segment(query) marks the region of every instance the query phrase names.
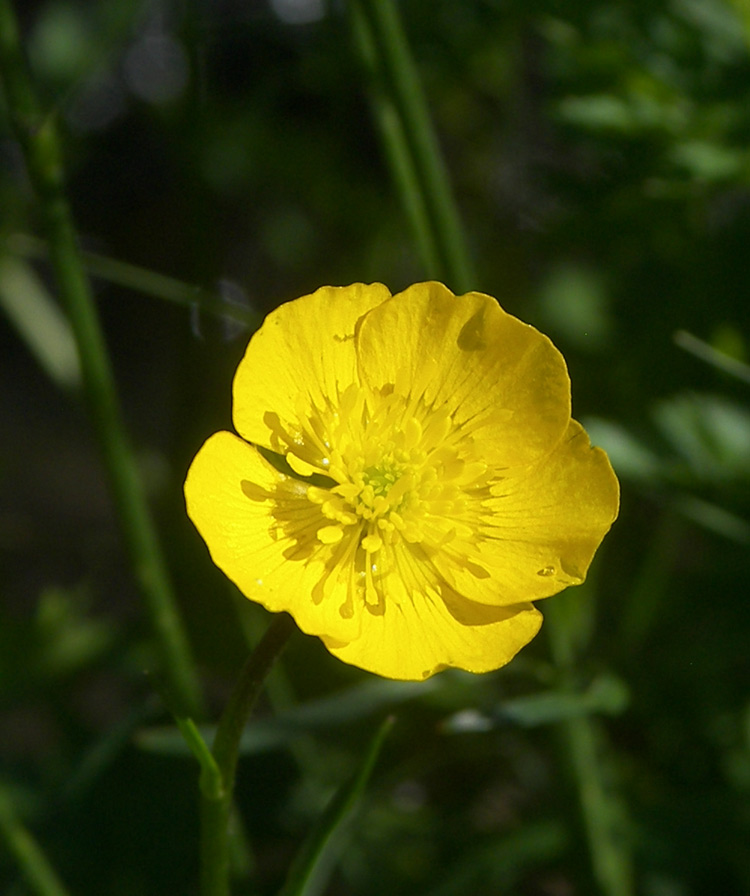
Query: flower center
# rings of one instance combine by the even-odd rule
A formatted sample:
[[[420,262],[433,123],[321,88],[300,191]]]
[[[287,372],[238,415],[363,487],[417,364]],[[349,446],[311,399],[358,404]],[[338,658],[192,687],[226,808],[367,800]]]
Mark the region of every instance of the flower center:
[[[385,459],[381,464],[372,466],[364,470],[362,474],[364,489],[372,492],[373,496],[378,497],[378,496],[387,497],[391,488],[400,478],[403,471],[402,466],[389,459]]]
[[[323,519],[316,532],[319,542],[373,555],[397,539],[433,546],[442,545],[459,535],[471,537],[473,529],[466,524],[467,488],[475,491],[487,482],[487,466],[480,461],[473,441],[455,426],[446,408],[427,408],[421,400],[398,394],[392,386],[366,396],[364,390],[351,386],[343,393],[336,408],[306,410],[300,417],[310,423],[292,439],[286,457],[292,469],[304,476],[322,472],[332,482],[329,488],[310,483],[306,493],[309,500],[320,507]]]

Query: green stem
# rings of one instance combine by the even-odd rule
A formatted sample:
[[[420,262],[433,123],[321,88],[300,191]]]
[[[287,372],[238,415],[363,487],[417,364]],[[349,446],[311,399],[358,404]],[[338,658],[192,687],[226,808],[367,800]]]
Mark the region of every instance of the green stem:
[[[62,883],[36,841],[23,824],[15,811],[10,797],[4,785],[0,781],[0,833],[3,837],[9,850],[14,857],[33,891],[40,896],[68,896],[68,891]]]
[[[632,860],[628,844],[626,811],[612,781],[612,764],[604,735],[597,720],[588,714],[560,721],[559,725],[568,753],[578,793],[585,832],[588,843],[594,877],[603,896],[634,896]],[[547,609],[545,622],[554,660],[560,672],[562,687],[574,693],[578,684],[575,671],[577,633],[574,629],[585,623],[578,608],[571,603],[589,599],[584,590],[579,597],[579,588],[553,598]]]
[[[65,193],[62,162],[55,119],[41,112],[22,52],[16,19],[10,0],[0,0],[0,66],[10,118],[25,158],[31,183],[37,193],[57,284],[74,332],[84,383],[84,391],[103,455],[117,510],[137,578],[143,592],[161,653],[161,661],[168,689],[179,714],[200,715],[201,705],[198,685],[186,636],[175,603],[165,564],[159,547],[134,458],[121,421],[113,377],[90,286],[80,259],[72,217]]]
[[[477,281],[453,195],[447,170],[441,154],[419,78],[394,0],[349,0],[356,41],[366,67],[373,77],[376,118],[397,185],[416,234],[423,260],[430,276],[444,278],[456,292],[464,292],[476,287]]]
[[[187,308],[195,308],[219,318],[227,318],[240,324],[250,330],[256,330],[261,322],[261,316],[250,308],[230,303],[218,293],[136,265],[89,251],[80,251],[80,257],[84,268],[92,277]],[[41,240],[27,234],[16,233],[7,237],[7,247],[10,252],[28,258],[48,258],[49,254],[46,244]]]
[[[444,276],[443,266],[436,235],[431,225],[429,213],[420,180],[399,113],[385,84],[385,77],[381,67],[373,32],[359,2],[351,2],[348,7],[356,44],[370,83],[370,96],[376,123],[379,128],[388,163],[407,216],[411,224],[424,267],[434,278]]]
[[[578,788],[579,797],[594,875],[603,896],[634,896],[632,865],[629,852],[622,808],[609,780],[605,753],[606,743],[596,719],[589,715],[561,722]]]
[[[212,753],[220,774],[220,787],[212,786],[203,788],[201,796],[201,896],[229,896],[229,868],[230,862],[229,833],[235,777],[241,736],[268,672],[286,644],[295,627],[292,618],[285,613],[275,618],[243,667],[236,685],[217,727]]]

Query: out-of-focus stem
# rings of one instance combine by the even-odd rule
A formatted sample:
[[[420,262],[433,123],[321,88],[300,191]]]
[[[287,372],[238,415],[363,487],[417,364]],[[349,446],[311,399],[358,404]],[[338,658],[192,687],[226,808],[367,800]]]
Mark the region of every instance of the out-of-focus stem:
[[[568,753],[579,798],[584,828],[589,848],[593,874],[602,896],[634,896],[633,869],[624,807],[612,782],[612,765],[604,735],[596,719],[587,714],[563,720],[559,725]],[[574,627],[586,622],[578,614],[570,612],[574,602],[587,601],[586,591],[588,584],[552,599],[545,613],[545,621],[554,660],[560,672],[563,686],[572,690],[576,689],[575,662],[577,653]]]
[[[10,0],[0,0],[0,67],[10,120],[23,152],[32,186],[37,194],[57,285],[73,330],[81,366],[85,396],[105,462],[119,518],[136,576],[144,596],[159,649],[163,676],[177,713],[195,716],[201,715],[200,693],[185,632],[172,593],[172,589],[145,498],[143,486],[120,417],[113,375],[89,284],[79,254],[73,222],[65,192],[62,162],[55,116],[42,114],[22,51],[16,18]]]
[[[399,112],[386,86],[372,28],[359,2],[350,2],[350,16],[356,44],[363,63],[369,77],[370,95],[374,116],[381,135],[383,146],[397,190],[412,228],[422,262],[427,272],[436,278],[443,276],[443,266],[436,234],[432,227],[424,193]]]
[[[235,322],[243,326],[249,331],[257,329],[262,319],[260,314],[251,309],[228,302],[218,293],[136,265],[89,251],[81,251],[80,256],[84,269],[92,277],[175,304]],[[49,252],[45,242],[27,234],[18,233],[8,236],[7,247],[10,252],[27,258],[49,258]]]
[[[0,833],[10,852],[14,857],[29,885],[38,896],[69,896],[69,892],[65,887],[38,844],[19,818],[13,806],[11,798],[3,784],[0,781]]]
[[[445,280],[455,292],[466,292],[478,286],[457,208],[452,193],[448,173],[441,154],[420,81],[394,0],[348,0],[359,51],[372,78],[376,118],[397,186],[412,224],[428,275]]]

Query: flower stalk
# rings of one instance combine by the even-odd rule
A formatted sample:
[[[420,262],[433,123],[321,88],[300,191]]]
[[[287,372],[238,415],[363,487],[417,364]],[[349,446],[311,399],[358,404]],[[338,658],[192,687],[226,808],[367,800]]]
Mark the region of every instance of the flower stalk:
[[[201,780],[201,896],[229,896],[230,862],[229,833],[235,779],[241,736],[267,675],[295,628],[292,618],[285,613],[276,616],[243,667],[233,692],[218,724],[212,749],[213,761],[203,767],[211,770],[209,774],[203,774]]]
[[[10,121],[23,152],[31,183],[37,195],[56,282],[74,333],[82,373],[85,396],[99,442],[119,518],[136,576],[143,593],[160,653],[161,666],[169,698],[178,714],[201,715],[201,697],[187,639],[176,605],[166,567],[151,518],[136,463],[123,426],[112,371],[88,279],[79,253],[71,211],[66,197],[62,159],[55,117],[42,111],[23,54],[15,14],[10,0],[0,0],[0,68]]]

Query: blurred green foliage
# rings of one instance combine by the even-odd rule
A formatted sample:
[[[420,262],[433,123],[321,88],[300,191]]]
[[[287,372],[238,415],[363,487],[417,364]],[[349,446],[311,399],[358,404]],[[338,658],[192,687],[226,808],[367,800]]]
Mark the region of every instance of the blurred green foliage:
[[[645,896],[745,896],[750,890],[750,616],[747,603],[750,533],[750,314],[750,27],[739,0],[590,0],[562,4],[548,0],[402,0],[400,6],[481,279],[475,288],[498,297],[506,309],[548,332],[569,360],[576,414],[610,455],[624,485],[622,512],[586,585],[551,600],[544,633],[505,670],[481,678],[447,672],[421,686],[379,681],[335,662],[317,642],[297,636],[272,675],[258,725],[248,730],[238,792],[247,848],[237,894],[277,893],[297,850],[336,791],[355,774],[384,715],[396,718],[325,893],[435,896],[587,894],[603,890],[577,755],[589,746],[602,775],[592,784],[625,831],[612,848],[633,859],[636,892]],[[205,437],[230,423],[230,382],[248,333],[205,311],[207,294],[254,316],[322,284],[380,279],[395,291],[425,276],[370,116],[366,84],[342,3],[307,0],[196,3],[51,0],[18,6],[34,73],[46,104],[64,128],[70,195],[83,245],[103,257],[137,266],[126,288],[106,264],[97,267],[96,291],[121,394],[215,717],[244,656],[268,618],[227,586],[184,515],[180,486],[190,458]],[[158,699],[149,639],[76,387],[77,371],[46,267],[16,235],[38,232],[38,212],[0,107],[0,782],[73,894],[196,893],[197,769]],[[14,896],[28,893],[15,861],[0,846],[0,889]],[[162,301],[168,291],[137,269],[168,275],[187,285],[182,307]]]

